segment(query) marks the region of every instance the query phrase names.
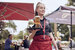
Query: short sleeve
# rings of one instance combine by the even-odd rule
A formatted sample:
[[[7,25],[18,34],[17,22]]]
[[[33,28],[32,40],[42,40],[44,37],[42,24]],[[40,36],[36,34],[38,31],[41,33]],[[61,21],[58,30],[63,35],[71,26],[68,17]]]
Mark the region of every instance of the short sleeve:
[[[45,23],[46,27],[46,34],[52,32],[50,21],[46,19],[46,25]]]
[[[8,42],[10,45],[12,42],[12,41],[8,39],[5,41]]]
[[[49,22],[49,33],[52,32],[51,24]]]
[[[12,42],[10,39],[9,41],[10,45]]]

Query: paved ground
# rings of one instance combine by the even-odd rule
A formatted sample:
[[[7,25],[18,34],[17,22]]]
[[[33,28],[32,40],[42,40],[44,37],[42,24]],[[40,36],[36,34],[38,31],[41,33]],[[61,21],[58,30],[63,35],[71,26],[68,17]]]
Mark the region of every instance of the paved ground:
[[[63,50],[75,50],[75,48],[69,49],[71,48],[63,48]]]

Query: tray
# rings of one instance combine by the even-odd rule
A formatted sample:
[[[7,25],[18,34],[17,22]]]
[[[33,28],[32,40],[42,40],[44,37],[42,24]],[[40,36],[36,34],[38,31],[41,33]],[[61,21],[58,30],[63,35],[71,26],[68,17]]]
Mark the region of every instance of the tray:
[[[32,30],[39,29],[43,29],[41,28],[27,28],[27,30]]]

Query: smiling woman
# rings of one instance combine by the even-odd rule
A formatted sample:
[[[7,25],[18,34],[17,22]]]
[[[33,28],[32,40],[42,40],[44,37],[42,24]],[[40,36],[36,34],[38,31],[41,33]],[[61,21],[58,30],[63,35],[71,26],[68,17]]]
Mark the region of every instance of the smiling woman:
[[[34,30],[32,30],[31,35],[29,36],[29,39],[33,38],[33,40],[29,48],[29,50],[52,50],[52,46],[51,45],[53,41],[53,44],[54,44],[56,50],[59,50],[57,49],[57,45],[56,44],[52,33],[51,33],[52,32],[51,27],[49,21],[44,17],[44,14],[45,14],[45,5],[43,3],[39,2],[37,3],[37,5],[36,5],[35,16],[39,16],[39,20],[38,20],[38,18],[37,19],[38,21],[37,21],[38,23],[40,22],[40,27],[41,29],[34,29]],[[33,28],[35,28],[37,24],[37,23],[34,24]],[[35,19],[34,19],[34,22],[35,22]],[[35,18],[36,18],[36,17]],[[40,21],[39,20],[40,20]],[[39,22],[38,21],[39,21]],[[52,39],[52,40],[51,40]]]

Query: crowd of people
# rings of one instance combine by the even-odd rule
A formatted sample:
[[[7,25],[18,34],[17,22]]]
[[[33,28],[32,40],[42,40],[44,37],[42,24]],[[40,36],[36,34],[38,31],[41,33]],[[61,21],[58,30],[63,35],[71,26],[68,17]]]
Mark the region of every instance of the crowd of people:
[[[19,50],[20,46],[23,47],[24,47],[25,50],[27,49],[28,50],[29,46],[29,39],[28,41],[26,36],[24,36],[24,39],[21,43],[19,47],[17,44],[16,44],[12,42],[12,34],[10,34],[6,40],[5,43],[5,50],[13,50],[13,48],[11,48],[11,45],[15,46],[15,50]]]
[[[29,50],[29,47],[30,47],[30,43],[27,36],[26,35],[24,36],[24,40],[20,44],[19,46],[16,44],[12,42],[12,34],[8,35],[8,38],[6,39],[6,41],[5,41],[5,50]],[[58,48],[58,50],[64,50],[62,49],[62,45],[61,45],[61,37],[55,37],[54,39],[55,39],[55,41]],[[72,47],[75,48],[75,42],[71,38],[69,38],[69,41],[72,40]],[[52,50],[55,50],[55,48],[51,41],[51,44],[50,44],[51,46],[48,47],[52,47]],[[11,48],[10,45],[12,45],[15,46],[15,49]],[[36,46],[39,46],[37,45],[39,43],[35,42],[35,45],[34,45],[36,47]],[[71,44],[70,43],[68,47],[70,48]],[[31,46],[33,45],[33,42],[31,43]],[[49,40],[52,41],[52,39]],[[34,47],[31,47],[31,48],[34,48]],[[39,49],[38,47],[37,49]],[[41,43],[40,44],[41,45]],[[40,37],[39,37],[40,38]],[[38,39],[37,39],[38,40]],[[34,41],[34,40],[33,40]],[[47,44],[46,44],[47,45]],[[40,46],[41,47],[41,46]],[[51,49],[50,50],[51,50]]]

